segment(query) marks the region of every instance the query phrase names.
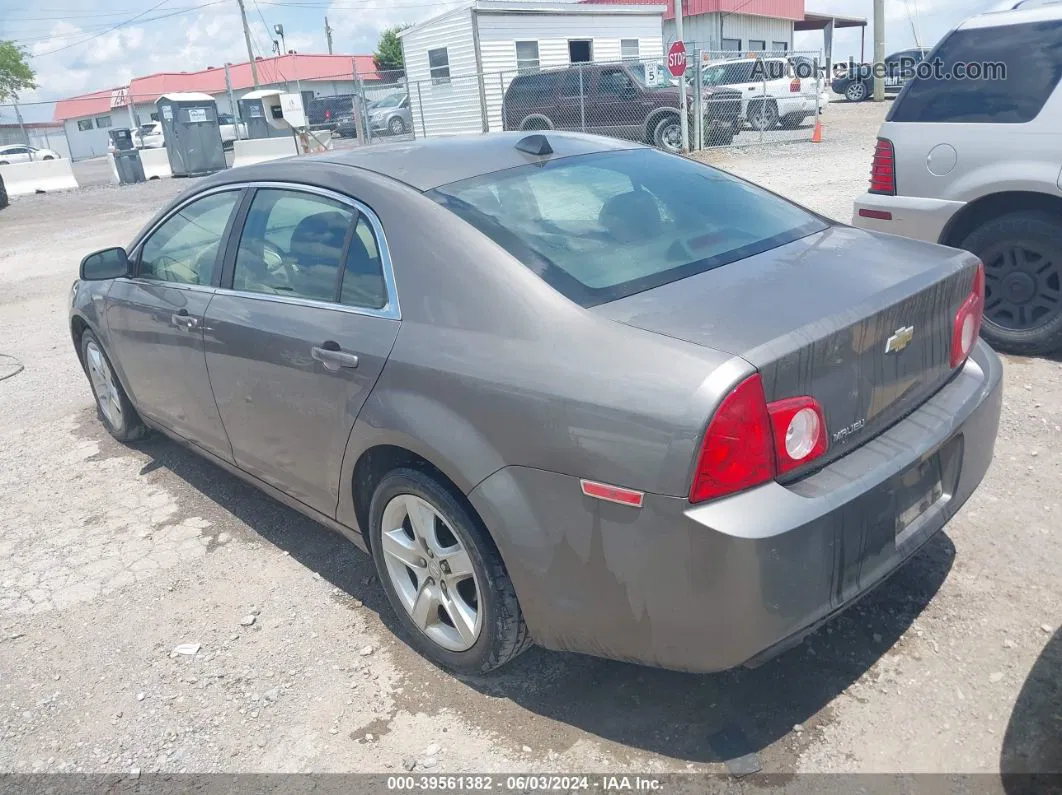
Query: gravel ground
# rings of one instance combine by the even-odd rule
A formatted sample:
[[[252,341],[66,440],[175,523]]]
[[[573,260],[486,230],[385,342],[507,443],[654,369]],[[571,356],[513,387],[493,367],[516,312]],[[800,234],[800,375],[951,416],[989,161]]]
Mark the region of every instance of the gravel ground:
[[[757,670],[698,677],[534,649],[495,677],[458,679],[435,668],[398,641],[369,560],[342,540],[163,438],[128,448],[113,442],[96,420],[89,387],[75,359],[66,325],[66,297],[82,253],[126,242],[156,209],[190,182],[165,180],[120,189],[112,186],[16,200],[0,216],[0,379],[0,435],[0,771],[191,772],[725,771],[724,760],[753,752],[766,772],[962,772],[1062,768],[1062,711],[1058,699],[1062,670],[1062,550],[1058,538],[1062,452],[1062,365],[1050,359],[1006,359],[1005,403],[996,460],[981,490],[931,544],[882,588],[799,647]],[[849,220],[852,200],[865,184],[881,106],[836,104],[826,114],[825,143],[711,152],[708,159],[840,220]]]

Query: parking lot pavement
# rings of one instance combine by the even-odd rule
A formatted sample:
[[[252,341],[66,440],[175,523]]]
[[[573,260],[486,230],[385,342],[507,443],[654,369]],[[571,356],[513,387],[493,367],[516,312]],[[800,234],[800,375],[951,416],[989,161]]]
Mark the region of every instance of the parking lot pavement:
[[[20,361],[25,369],[0,383],[0,771],[161,771],[600,772],[723,771],[726,757],[755,752],[767,772],[974,772],[1062,767],[1057,687],[1062,678],[1062,548],[1058,536],[1062,458],[1062,365],[1056,360],[1007,358],[1004,409],[995,462],[982,488],[943,532],[881,588],[795,649],[758,669],[695,676],[534,649],[493,677],[458,679],[426,663],[391,634],[394,625],[367,559],[350,545],[178,446],[156,436],[131,448],[112,441],[96,420],[90,390],[73,352],[66,322],[67,297],[81,254],[104,246],[125,244],[149,216],[192,180],[162,180],[145,184],[18,198],[0,214],[0,353]],[[882,106],[837,104],[830,107],[824,143],[714,151],[704,157],[840,220],[848,220],[852,198],[864,187]]]

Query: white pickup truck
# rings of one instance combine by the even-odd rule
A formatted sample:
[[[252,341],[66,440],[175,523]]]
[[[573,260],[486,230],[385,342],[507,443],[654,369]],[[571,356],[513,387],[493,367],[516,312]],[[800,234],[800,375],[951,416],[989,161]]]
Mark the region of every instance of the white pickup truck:
[[[238,122],[231,114],[219,113],[218,119],[222,141],[224,146],[230,146],[236,139],[248,139],[246,124],[243,122]]]
[[[724,86],[742,91],[742,118],[755,130],[769,130],[780,124],[785,129],[796,129],[808,118],[824,111],[829,102],[829,91],[821,72],[815,76],[815,66],[810,59],[800,58],[800,63],[789,57],[748,57],[710,62],[703,67],[703,82],[705,87]]]

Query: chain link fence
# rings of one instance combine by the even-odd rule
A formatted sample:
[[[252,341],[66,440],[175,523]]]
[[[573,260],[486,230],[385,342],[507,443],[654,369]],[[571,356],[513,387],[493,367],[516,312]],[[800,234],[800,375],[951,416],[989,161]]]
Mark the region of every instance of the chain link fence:
[[[682,114],[680,82],[668,72],[661,58],[586,63],[551,69],[528,69],[465,75],[440,75],[427,80],[406,81],[399,73],[381,73],[356,80],[358,94],[353,104],[359,108],[366,143],[505,131],[559,130],[585,132],[648,143],[670,151],[683,151],[683,133],[691,151],[720,146],[745,146],[810,140],[830,98],[819,52],[747,53],[719,52],[695,48],[690,51],[686,73],[686,114]]]

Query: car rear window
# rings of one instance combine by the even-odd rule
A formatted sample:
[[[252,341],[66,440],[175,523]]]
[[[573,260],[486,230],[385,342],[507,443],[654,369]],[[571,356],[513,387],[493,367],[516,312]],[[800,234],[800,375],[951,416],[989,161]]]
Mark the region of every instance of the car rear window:
[[[930,65],[940,61],[940,71],[930,76],[919,76],[910,81],[894,104],[888,119],[897,122],[984,123],[1012,124],[1029,122],[1037,117],[1062,77],[1062,20],[956,30],[944,40],[930,59]],[[978,79],[956,77],[956,66],[965,71],[971,64],[979,72]]]
[[[762,189],[700,163],[646,148],[558,159],[541,164],[523,166],[446,185],[429,192],[429,196],[484,233],[569,299],[588,307],[618,299],[747,258],[826,229],[827,223],[813,214]]]

